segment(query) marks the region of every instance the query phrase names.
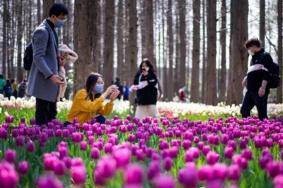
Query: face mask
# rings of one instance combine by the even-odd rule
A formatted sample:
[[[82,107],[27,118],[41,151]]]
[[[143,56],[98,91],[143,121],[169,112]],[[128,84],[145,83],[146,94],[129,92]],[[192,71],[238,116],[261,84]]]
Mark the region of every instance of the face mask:
[[[60,28],[64,26],[65,20],[57,19],[55,23],[54,24],[56,28]]]
[[[96,84],[94,90],[95,93],[102,93],[104,90],[104,84]]]
[[[248,50],[249,55],[253,56],[254,54],[255,53],[250,50]]]

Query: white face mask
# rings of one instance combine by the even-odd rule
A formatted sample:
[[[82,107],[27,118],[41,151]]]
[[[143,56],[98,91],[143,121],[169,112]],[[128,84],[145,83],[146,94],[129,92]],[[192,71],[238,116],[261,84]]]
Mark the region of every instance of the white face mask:
[[[250,50],[248,50],[249,55],[253,56],[254,54],[255,53]]]

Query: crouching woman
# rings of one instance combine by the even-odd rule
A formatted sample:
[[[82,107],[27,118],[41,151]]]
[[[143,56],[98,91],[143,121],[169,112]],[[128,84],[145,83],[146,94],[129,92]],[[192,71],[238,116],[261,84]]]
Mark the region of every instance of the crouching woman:
[[[79,90],[75,95],[72,106],[67,118],[68,122],[72,122],[76,118],[79,123],[90,122],[95,118],[96,122],[103,123],[105,122],[105,116],[111,114],[113,109],[113,102],[117,97],[119,95],[119,91],[117,87],[113,85],[107,88],[104,93],[104,83],[103,79],[101,75],[97,73],[91,73],[88,77],[84,88]],[[103,103],[108,96],[110,100],[107,104]]]

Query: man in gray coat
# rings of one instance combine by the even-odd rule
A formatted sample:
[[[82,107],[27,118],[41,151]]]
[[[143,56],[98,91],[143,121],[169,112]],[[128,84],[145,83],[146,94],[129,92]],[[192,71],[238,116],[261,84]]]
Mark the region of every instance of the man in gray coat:
[[[36,99],[36,107],[35,118],[38,125],[45,125],[51,120],[56,118],[57,111],[56,108],[57,97],[59,90],[59,85],[64,83],[62,78],[58,74],[58,70],[60,58],[58,56],[58,37],[55,28],[59,28],[64,26],[64,23],[68,14],[68,9],[62,4],[56,3],[52,5],[49,11],[49,17],[42,22],[35,30],[32,37],[33,61],[28,80],[28,84],[27,91],[28,95],[34,96]]]

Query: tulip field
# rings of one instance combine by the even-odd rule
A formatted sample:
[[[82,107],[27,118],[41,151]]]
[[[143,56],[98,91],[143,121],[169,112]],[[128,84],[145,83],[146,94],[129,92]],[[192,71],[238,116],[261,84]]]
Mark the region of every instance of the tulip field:
[[[216,107],[199,104],[171,103],[162,102],[158,105],[159,117],[140,120],[129,115],[128,103],[118,102],[114,107],[114,115],[108,118],[105,124],[99,124],[94,121],[80,125],[75,121],[65,127],[63,123],[66,119],[66,115],[71,103],[67,101],[58,104],[58,119],[54,120],[44,127],[37,126],[34,121],[34,100],[17,100],[8,101],[2,100],[0,104],[0,188],[107,188],[231,188],[283,188],[283,106],[279,104],[272,104],[268,106],[270,119],[261,121],[255,117],[241,119],[239,113],[239,106],[227,106],[220,104]]]

